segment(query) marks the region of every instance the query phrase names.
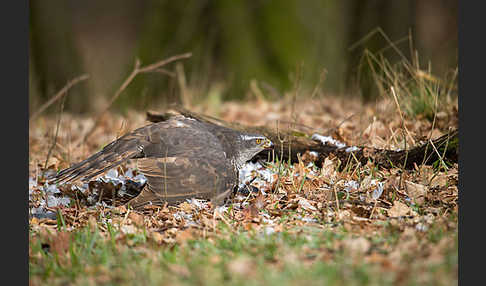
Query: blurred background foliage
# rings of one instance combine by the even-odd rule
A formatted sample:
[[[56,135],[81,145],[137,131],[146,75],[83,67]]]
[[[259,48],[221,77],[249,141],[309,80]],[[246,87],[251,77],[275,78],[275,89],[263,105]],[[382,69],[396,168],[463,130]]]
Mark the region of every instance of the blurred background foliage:
[[[147,110],[155,105],[183,101],[180,90],[186,87],[192,104],[214,97],[218,100],[242,100],[248,97],[252,83],[257,85],[263,96],[277,98],[294,89],[297,83],[304,89],[312,90],[321,81],[321,92],[375,99],[379,94],[369,70],[363,69],[363,52],[380,53],[391,63],[401,60],[401,55],[391,48],[384,35],[392,41],[405,57],[418,57],[421,67],[440,77],[457,68],[458,54],[457,15],[458,1],[422,0],[399,1],[379,0],[301,1],[293,0],[258,0],[248,1],[198,0],[94,1],[54,0],[48,1],[30,0],[29,67],[29,107],[31,113],[56,93],[71,79],[85,73],[90,74],[90,79],[70,89],[64,110],[81,113],[101,110],[133,69],[137,57],[145,65],[179,54],[191,52],[193,57],[166,66],[174,76],[157,73],[138,75],[115,104],[118,110],[132,108]],[[411,52],[410,38],[418,54]],[[369,34],[380,28],[384,33]],[[49,111],[59,111],[53,105]]]

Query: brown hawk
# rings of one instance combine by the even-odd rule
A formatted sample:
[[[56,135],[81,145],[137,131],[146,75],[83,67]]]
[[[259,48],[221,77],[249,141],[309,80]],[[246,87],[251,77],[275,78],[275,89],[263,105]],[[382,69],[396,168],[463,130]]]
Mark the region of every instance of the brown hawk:
[[[68,168],[61,171],[53,178],[54,182],[67,182],[81,177],[86,181],[130,159],[137,159],[138,170],[147,178],[147,183],[139,195],[128,202],[133,208],[138,208],[150,203],[159,205],[165,202],[172,203],[177,203],[193,197],[215,200],[220,203],[237,185],[239,169],[260,151],[273,147],[272,141],[261,135],[245,133],[214,124],[200,121],[180,115],[176,115],[164,121],[147,125],[122,136],[88,158]]]

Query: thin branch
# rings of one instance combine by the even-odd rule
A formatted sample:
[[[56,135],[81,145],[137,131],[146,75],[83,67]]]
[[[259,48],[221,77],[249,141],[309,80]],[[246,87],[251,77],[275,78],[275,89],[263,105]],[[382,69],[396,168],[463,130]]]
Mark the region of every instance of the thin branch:
[[[58,92],[39,108],[34,114],[30,116],[29,121],[33,120],[39,116],[46,109],[55,102],[67,94],[67,91],[73,86],[80,82],[85,80],[89,78],[89,74],[84,74],[71,80]]]
[[[402,126],[405,131],[410,138],[412,142],[413,145],[415,145],[415,141],[411,135],[405,124],[405,122],[400,106],[398,102],[398,99],[393,86],[390,87],[393,96],[394,98],[395,103],[397,107],[398,112],[401,119]],[[406,146],[404,146],[405,148],[403,149],[406,149]],[[406,138],[406,136],[404,137]],[[406,139],[405,140],[406,143]]]
[[[140,60],[136,59],[135,66],[133,70],[123,83],[110,100],[107,105],[98,115],[95,123],[84,136],[77,145],[85,142],[92,134],[98,126],[100,124],[102,116],[107,112],[112,105],[120,95],[133,80],[138,74],[142,73],[157,72],[161,72],[161,67],[172,62],[182,59],[188,58],[192,56],[192,53],[184,53],[186,54],[177,55],[146,66],[144,67],[140,67]]]
[[[163,74],[164,74],[170,77],[174,77],[177,75],[173,72],[165,69],[159,68],[161,69],[157,69],[152,72],[157,72]]]
[[[158,69],[163,66],[172,62],[182,59],[190,58],[192,55],[192,53],[186,53],[174,56],[173,56],[164,60],[148,65],[144,67],[140,68],[139,72],[142,73],[148,72],[152,72],[154,70]]]
[[[57,142],[58,135],[61,119],[64,107],[65,99],[65,97],[63,97],[63,99],[60,104],[60,111],[56,126],[56,130],[53,143],[49,149],[44,166],[44,169],[48,168],[47,167],[48,161]]]
[[[445,169],[446,170],[448,170],[449,169],[445,163],[443,159],[443,155],[442,157],[441,155],[435,146],[431,139],[429,139],[429,142],[433,148],[437,155],[441,163]],[[449,141],[445,142],[448,143],[448,142]]]

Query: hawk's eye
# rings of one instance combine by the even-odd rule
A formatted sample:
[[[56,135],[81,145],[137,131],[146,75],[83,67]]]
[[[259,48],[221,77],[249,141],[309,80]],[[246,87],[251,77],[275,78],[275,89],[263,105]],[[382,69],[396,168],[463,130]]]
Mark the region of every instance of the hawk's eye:
[[[255,141],[257,145],[260,145],[262,143],[262,139],[256,139]]]

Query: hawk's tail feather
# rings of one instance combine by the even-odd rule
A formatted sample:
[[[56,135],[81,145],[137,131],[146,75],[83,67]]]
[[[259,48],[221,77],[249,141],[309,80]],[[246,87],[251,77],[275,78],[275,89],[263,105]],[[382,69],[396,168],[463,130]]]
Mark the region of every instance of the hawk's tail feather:
[[[123,137],[105,146],[101,151],[96,153],[84,160],[68,168],[61,171],[50,180],[54,183],[65,182],[69,182],[82,176],[83,181],[87,181],[96,176],[127,161],[140,155],[141,151],[138,147],[138,140],[132,137],[130,140],[123,140]]]

